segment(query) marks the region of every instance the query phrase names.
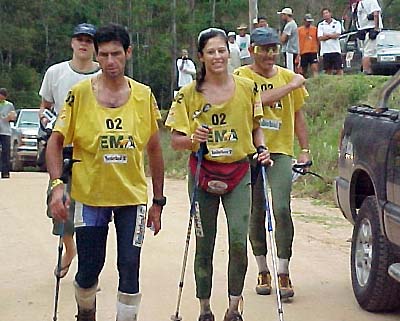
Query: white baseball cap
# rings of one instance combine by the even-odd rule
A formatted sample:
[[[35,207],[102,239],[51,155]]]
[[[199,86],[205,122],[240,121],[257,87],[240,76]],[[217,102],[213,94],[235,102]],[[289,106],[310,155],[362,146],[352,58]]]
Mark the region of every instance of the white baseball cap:
[[[236,33],[232,31],[231,31],[228,33],[228,37],[235,36],[236,36]]]
[[[282,14],[291,15],[289,16],[293,15],[293,10],[291,8],[287,7],[285,8],[284,8],[280,11],[277,12],[277,14]]]

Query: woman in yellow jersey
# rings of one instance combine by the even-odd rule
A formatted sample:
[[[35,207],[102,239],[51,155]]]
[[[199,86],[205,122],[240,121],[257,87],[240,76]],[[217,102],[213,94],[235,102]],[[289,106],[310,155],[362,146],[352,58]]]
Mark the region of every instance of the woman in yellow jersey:
[[[251,205],[250,178],[248,155],[254,153],[257,147],[259,162],[269,163],[269,155],[264,145],[264,137],[258,121],[262,113],[262,107],[259,94],[255,89],[253,81],[228,74],[227,64],[229,56],[228,41],[225,32],[220,29],[211,28],[200,32],[198,39],[198,57],[203,64],[197,81],[183,87],[176,96],[165,124],[172,129],[172,145],[173,149],[197,151],[200,143],[207,143],[208,152],[204,157],[199,181],[200,189],[198,195],[199,209],[204,237],[196,237],[195,274],[197,297],[200,301],[200,314],[199,321],[214,321],[214,316],[211,310],[209,301],[211,294],[213,268],[212,263],[216,232],[218,207],[221,200],[225,210],[229,235],[229,252],[228,285],[229,307],[225,314],[224,321],[241,321],[242,317],[238,310],[239,303],[241,299],[245,275],[247,268],[247,241],[248,223]],[[189,164],[189,192],[192,188],[194,181],[194,170],[197,161],[192,152]],[[219,175],[222,171],[227,175]]]

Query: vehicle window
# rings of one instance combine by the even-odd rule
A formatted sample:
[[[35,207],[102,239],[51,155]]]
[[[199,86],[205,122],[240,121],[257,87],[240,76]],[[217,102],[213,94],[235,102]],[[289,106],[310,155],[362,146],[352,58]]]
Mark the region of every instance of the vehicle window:
[[[398,47],[400,43],[400,32],[383,32],[379,34],[377,38],[377,44],[378,46],[387,47]]]
[[[19,126],[28,127],[36,127],[39,125],[38,112],[36,111],[22,111],[24,112],[20,112],[19,118],[20,116],[19,123],[18,121]]]

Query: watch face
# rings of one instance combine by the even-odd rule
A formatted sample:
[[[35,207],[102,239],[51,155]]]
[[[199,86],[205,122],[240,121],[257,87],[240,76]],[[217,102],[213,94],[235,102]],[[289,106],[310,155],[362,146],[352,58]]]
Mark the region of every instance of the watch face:
[[[153,197],[153,203],[160,206],[165,206],[166,204],[166,197],[162,197],[161,199],[154,199]]]

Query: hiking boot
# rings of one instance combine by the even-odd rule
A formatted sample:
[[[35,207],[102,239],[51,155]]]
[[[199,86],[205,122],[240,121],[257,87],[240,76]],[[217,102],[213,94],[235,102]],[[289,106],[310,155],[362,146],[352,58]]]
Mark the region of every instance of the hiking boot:
[[[236,311],[229,313],[229,309],[225,312],[224,321],[243,321],[243,319],[241,313],[238,311]]]
[[[282,298],[284,299],[289,298],[294,296],[294,292],[292,284],[290,278],[288,274],[279,274],[278,277],[279,289],[281,297]]]
[[[78,306],[78,313],[76,316],[76,321],[96,321],[95,318],[95,314],[96,310],[94,309],[88,310],[80,309]]]
[[[260,295],[269,295],[271,292],[271,276],[270,272],[265,271],[258,273],[258,283],[255,289],[256,289],[256,293]]]
[[[205,314],[201,314],[199,317],[198,321],[213,321],[215,320],[214,316],[212,312],[209,312]]]

